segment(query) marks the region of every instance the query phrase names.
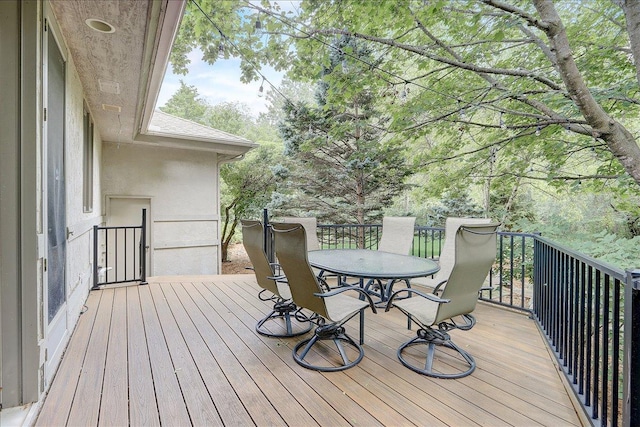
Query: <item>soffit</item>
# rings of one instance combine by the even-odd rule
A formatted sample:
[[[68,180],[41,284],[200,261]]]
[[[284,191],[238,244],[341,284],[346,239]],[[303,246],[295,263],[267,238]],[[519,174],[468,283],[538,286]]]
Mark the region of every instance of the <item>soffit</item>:
[[[231,155],[243,153],[257,145],[250,141],[209,128],[196,127],[171,116],[162,118],[161,122],[153,118],[155,104],[168,63],[170,52],[185,6],[185,0],[119,0],[115,1],[55,0],[50,5],[80,78],[87,103],[103,141],[116,143],[157,144],[179,148],[213,151]],[[116,30],[112,33],[103,33],[93,30],[84,22],[88,19],[97,19],[111,24]]]
[[[141,0],[117,1],[107,1],[57,0],[50,3],[80,78],[85,94],[85,98],[103,140],[118,142],[131,142],[137,132],[138,108],[140,102],[139,95],[145,91],[142,87],[150,70],[144,60],[145,54],[145,43],[148,31],[157,28],[158,16],[153,16],[153,1]],[[100,33],[90,28],[84,21],[91,18],[108,22],[116,28],[114,33]]]

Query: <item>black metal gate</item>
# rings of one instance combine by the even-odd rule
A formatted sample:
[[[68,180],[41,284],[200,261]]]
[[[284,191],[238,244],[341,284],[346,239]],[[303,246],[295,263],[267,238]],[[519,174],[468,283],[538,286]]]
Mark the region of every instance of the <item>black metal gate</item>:
[[[94,226],[93,241],[93,290],[103,285],[107,285],[131,282],[140,282],[140,284],[147,284],[146,279],[146,209],[142,209],[142,218],[141,225],[133,226]]]

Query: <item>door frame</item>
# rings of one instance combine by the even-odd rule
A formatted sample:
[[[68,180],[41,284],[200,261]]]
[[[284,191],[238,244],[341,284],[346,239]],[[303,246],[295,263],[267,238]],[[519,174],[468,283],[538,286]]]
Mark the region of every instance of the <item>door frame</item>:
[[[146,276],[148,277],[153,275],[153,222],[153,196],[131,195],[124,195],[111,194],[106,195],[105,206],[105,222],[107,225],[110,217],[111,217],[112,199],[124,199],[146,201],[148,205],[146,216],[147,227],[146,228],[146,246],[145,250],[146,258],[146,265],[147,269]],[[139,221],[135,223],[130,225],[138,225]]]
[[[44,349],[41,353],[41,360],[44,364],[44,376],[45,388],[49,384],[61,359],[69,334],[68,326],[67,281],[66,275],[68,260],[65,249],[64,262],[64,301],[53,319],[49,322],[48,280],[46,263],[49,256],[47,252],[48,244],[48,196],[48,123],[44,116],[42,122],[42,202],[43,206],[42,215],[44,246],[43,244],[45,266],[42,273],[43,287],[41,296],[43,301],[42,308],[43,345]],[[66,196],[67,179],[66,154],[67,121],[66,106],[67,102],[68,54],[61,37],[61,33],[50,9],[46,6],[43,24],[42,39],[42,78],[43,82],[42,101],[43,109],[48,107],[49,80],[48,82],[49,39],[50,33],[64,62],[64,85],[65,101],[63,123],[63,135],[62,148],[65,195],[65,230],[67,209]]]

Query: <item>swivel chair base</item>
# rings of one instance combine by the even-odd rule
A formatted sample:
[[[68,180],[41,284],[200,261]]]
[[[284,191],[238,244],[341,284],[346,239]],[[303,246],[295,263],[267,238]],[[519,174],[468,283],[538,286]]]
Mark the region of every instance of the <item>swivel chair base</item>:
[[[334,324],[322,325],[317,327],[313,337],[302,341],[297,344],[293,351],[293,357],[296,362],[305,368],[325,372],[333,372],[345,370],[358,364],[362,359],[364,355],[364,349],[345,333],[344,327]],[[341,359],[341,364],[322,366],[309,363],[305,359],[314,345],[318,344],[324,340],[333,340]],[[350,361],[347,348],[358,354],[354,359]]]
[[[475,370],[476,366],[475,360],[471,355],[451,341],[449,334],[431,329],[419,329],[417,332],[418,336],[400,346],[397,353],[398,358],[403,365],[417,373],[428,376],[437,378],[452,379],[461,378],[469,375]],[[450,366],[446,371],[451,370],[455,372],[436,372],[434,369],[434,357],[439,347],[445,347],[451,350],[447,352],[448,359],[453,359],[456,365],[460,364],[467,367],[467,369],[460,369],[458,366],[454,367]],[[403,353],[407,348],[424,344],[427,348],[426,353],[426,360],[423,366],[417,364],[414,356],[411,360],[407,357],[404,357]]]
[[[285,338],[299,336],[305,334],[311,330],[314,324],[307,320],[301,320],[294,314],[298,307],[292,302],[288,301],[280,301],[275,303],[272,311],[265,317],[258,322],[255,329],[259,334],[270,337],[274,337]],[[269,324],[275,322],[278,324],[270,329],[268,327]],[[272,330],[282,329],[283,327],[285,332],[272,332]]]

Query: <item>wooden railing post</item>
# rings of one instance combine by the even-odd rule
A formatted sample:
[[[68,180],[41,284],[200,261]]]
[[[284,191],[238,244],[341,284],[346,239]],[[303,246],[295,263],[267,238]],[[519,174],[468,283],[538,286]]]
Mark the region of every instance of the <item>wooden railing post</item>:
[[[640,426],[640,393],[637,391],[640,390],[640,269],[627,270],[627,279],[625,289],[624,322],[624,370],[623,411],[624,427]]]

